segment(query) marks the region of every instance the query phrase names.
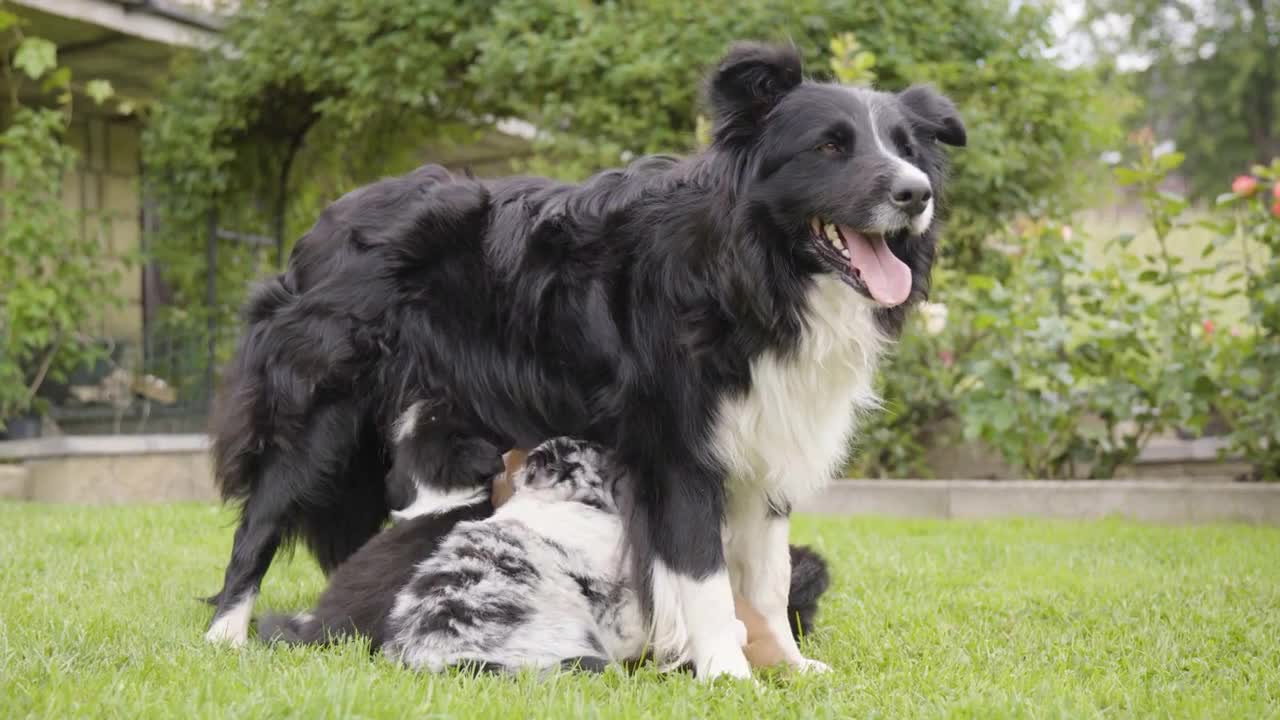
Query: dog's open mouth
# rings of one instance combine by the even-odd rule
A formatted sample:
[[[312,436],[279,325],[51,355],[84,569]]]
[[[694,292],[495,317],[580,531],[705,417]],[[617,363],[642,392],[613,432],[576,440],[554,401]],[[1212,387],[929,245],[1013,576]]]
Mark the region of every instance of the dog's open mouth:
[[[906,301],[912,289],[912,273],[910,268],[890,250],[883,235],[878,233],[861,233],[847,226],[814,219],[811,224],[812,238],[819,258],[848,284],[882,305],[892,308]]]

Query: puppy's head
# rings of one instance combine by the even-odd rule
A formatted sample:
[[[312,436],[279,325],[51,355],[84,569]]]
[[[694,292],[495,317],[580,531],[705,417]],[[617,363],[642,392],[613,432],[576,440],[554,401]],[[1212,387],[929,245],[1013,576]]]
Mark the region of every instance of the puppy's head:
[[[578,502],[612,514],[618,511],[615,495],[617,469],[604,448],[589,442],[567,438],[555,438],[541,444],[528,454],[523,467],[513,477],[514,494],[535,493],[561,501]]]

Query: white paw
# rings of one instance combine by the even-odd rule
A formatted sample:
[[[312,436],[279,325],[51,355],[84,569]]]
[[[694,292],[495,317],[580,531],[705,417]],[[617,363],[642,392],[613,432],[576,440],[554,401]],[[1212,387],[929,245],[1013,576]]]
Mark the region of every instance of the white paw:
[[[247,642],[248,631],[233,627],[231,623],[215,622],[206,633],[204,637],[206,641],[216,645],[224,645],[237,648],[244,646]]]
[[[696,664],[696,672],[698,680],[705,682],[721,677],[730,677],[738,679],[748,679],[752,678],[750,666],[744,654],[739,650],[735,652],[724,652],[714,655],[706,661]]]
[[[794,664],[795,668],[800,672],[805,673],[826,673],[831,671],[830,666],[820,661],[807,658],[801,658],[800,661]]]
[[[247,643],[252,612],[257,593],[251,592],[244,595],[239,602],[227,608],[220,608],[205,636],[206,641],[216,644],[240,647]]]

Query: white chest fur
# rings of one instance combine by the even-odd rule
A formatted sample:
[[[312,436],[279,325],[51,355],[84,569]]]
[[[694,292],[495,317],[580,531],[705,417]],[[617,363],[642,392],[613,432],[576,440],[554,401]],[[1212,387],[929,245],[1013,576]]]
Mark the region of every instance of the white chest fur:
[[[793,503],[825,487],[844,458],[858,415],[878,405],[873,383],[879,356],[887,341],[876,324],[870,304],[835,277],[823,276],[810,292],[807,326],[798,344],[787,354],[766,353],[752,363],[752,384],[747,394],[728,397],[721,404],[714,433],[714,448],[730,473],[730,503],[740,493],[762,493],[774,502]]]

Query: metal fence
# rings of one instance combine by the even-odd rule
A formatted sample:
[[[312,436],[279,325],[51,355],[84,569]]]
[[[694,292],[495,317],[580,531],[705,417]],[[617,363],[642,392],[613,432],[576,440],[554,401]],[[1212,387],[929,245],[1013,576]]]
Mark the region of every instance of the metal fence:
[[[141,344],[104,341],[103,356],[93,367],[80,368],[62,382],[47,382],[39,395],[49,406],[47,417],[55,423],[61,433],[70,434],[175,433],[204,432],[208,423],[208,414],[223,363],[228,358],[240,329],[237,323],[217,323],[217,312],[207,313],[211,320],[197,327],[188,323],[179,327],[163,322],[158,308],[167,302],[166,293],[151,286],[162,283],[155,267],[144,270],[144,318]],[[243,298],[219,298],[214,278],[218,268],[221,247],[248,248],[254,256],[254,275],[270,272],[273,265],[269,258],[280,251],[276,239],[222,228],[212,213],[207,226],[206,255],[208,282],[204,301],[206,309],[238,305]],[[147,220],[144,203],[144,234],[153,227]]]

